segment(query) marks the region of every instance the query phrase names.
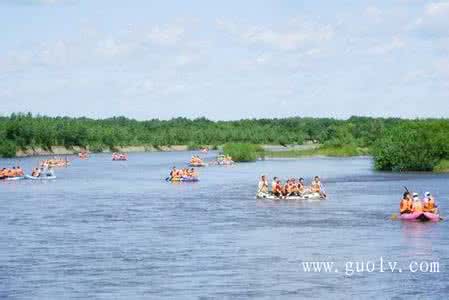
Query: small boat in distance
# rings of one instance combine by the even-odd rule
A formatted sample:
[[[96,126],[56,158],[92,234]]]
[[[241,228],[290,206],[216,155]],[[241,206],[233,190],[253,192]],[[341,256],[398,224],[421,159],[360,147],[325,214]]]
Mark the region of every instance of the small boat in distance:
[[[128,155],[124,153],[113,153],[112,156],[112,160],[115,161],[127,161],[128,159]]]

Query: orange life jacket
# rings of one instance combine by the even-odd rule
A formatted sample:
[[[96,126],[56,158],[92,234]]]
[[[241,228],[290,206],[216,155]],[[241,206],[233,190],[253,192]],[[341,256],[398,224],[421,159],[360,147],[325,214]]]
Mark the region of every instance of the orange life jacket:
[[[423,212],[423,206],[421,202],[422,201],[414,201],[413,204],[413,211],[416,212]]]
[[[407,199],[402,199],[400,203],[400,212],[404,212],[408,210],[411,210],[411,202]]]

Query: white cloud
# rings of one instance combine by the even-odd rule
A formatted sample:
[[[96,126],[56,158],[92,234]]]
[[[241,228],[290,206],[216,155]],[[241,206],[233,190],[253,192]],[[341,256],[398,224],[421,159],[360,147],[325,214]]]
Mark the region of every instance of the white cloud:
[[[4,0],[6,3],[22,5],[57,5],[74,4],[79,2],[79,0]]]
[[[369,52],[373,54],[384,55],[392,52],[393,51],[403,48],[406,46],[405,42],[400,38],[395,36],[392,40],[386,43],[376,45],[369,50]]]
[[[170,25],[165,27],[157,26],[151,29],[147,36],[148,40],[156,44],[167,46],[171,46],[177,44],[183,38],[185,33],[185,29],[181,26],[177,25]]]
[[[174,60],[177,66],[185,66],[190,65],[196,61],[196,57],[193,55],[186,54],[183,54],[176,56]]]
[[[129,44],[123,43],[112,38],[106,38],[106,39],[99,41],[99,42],[96,48],[96,53],[104,57],[114,57],[120,55],[126,54],[127,53],[131,50],[132,46]]]
[[[327,41],[333,37],[334,31],[330,25],[323,25],[296,21],[291,23],[285,28],[278,28],[259,26],[247,26],[221,20],[217,20],[217,25],[222,29],[236,37],[242,42],[249,45],[264,45],[279,50],[296,50],[305,48],[315,44]]]
[[[425,10],[425,14],[429,16],[449,16],[449,2],[439,2],[435,3],[432,3],[427,6]]]
[[[383,14],[382,10],[374,6],[370,6],[365,9],[364,14],[367,17],[371,20],[375,22],[381,22],[383,18]]]
[[[449,1],[444,2],[436,2],[428,4],[425,8],[420,17],[416,20],[412,26],[412,29],[415,29],[421,31],[426,34],[431,35],[435,35],[440,36],[449,35]]]

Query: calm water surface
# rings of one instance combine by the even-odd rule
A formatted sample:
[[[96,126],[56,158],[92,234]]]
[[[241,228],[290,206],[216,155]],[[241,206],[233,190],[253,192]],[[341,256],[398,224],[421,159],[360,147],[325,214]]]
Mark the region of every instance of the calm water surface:
[[[374,173],[369,158],[332,159],[328,158],[313,158],[294,160],[271,160],[226,167],[213,166],[200,170],[201,181],[197,183],[171,184],[163,181],[172,165],[182,166],[191,154],[185,153],[152,153],[130,154],[128,162],[112,162],[109,155],[93,155],[89,161],[74,160],[72,167],[57,170],[58,180],[51,182],[0,182],[0,298],[23,299],[54,299],[95,297],[99,299],[206,298],[319,298],[332,299],[355,298],[402,298],[445,299],[449,293],[449,222],[414,224],[388,220],[395,211],[404,185],[421,193],[429,190],[434,193],[443,212],[449,211],[449,175]],[[322,202],[263,201],[254,199],[259,174],[282,177],[303,176],[310,180],[315,173],[322,176],[329,198]],[[372,261],[378,265],[380,257],[395,262],[404,269],[402,273],[381,272],[345,274],[347,261]],[[303,261],[334,261],[337,271],[314,273],[304,272]],[[411,273],[408,268],[410,261],[440,263],[440,273]],[[26,158],[19,161],[28,171],[36,162],[37,158]],[[18,161],[2,159],[0,166],[8,166]]]

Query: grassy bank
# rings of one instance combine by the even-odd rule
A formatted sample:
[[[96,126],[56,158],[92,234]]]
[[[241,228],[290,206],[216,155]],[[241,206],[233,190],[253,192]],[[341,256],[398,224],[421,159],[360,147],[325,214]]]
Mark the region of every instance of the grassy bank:
[[[259,157],[263,157],[265,152],[261,146],[252,144],[240,143],[236,143],[232,144],[225,144],[223,148],[223,153],[232,157],[235,162],[246,162],[255,161]]]
[[[358,156],[369,155],[369,152],[368,148],[363,148],[352,145],[347,145],[343,146],[322,146],[318,148],[314,149],[299,150],[281,151],[266,151],[264,155],[268,157],[287,158],[302,157],[319,156],[342,157],[347,157]]]
[[[445,159],[439,161],[433,169],[434,172],[441,173],[449,173],[449,160]]]

